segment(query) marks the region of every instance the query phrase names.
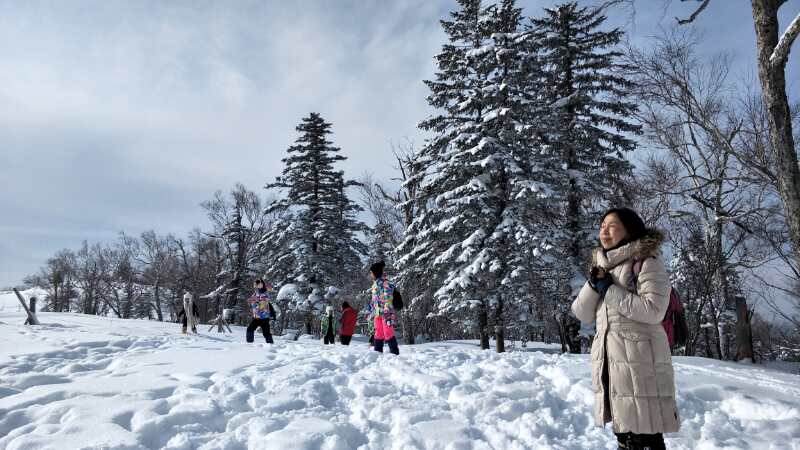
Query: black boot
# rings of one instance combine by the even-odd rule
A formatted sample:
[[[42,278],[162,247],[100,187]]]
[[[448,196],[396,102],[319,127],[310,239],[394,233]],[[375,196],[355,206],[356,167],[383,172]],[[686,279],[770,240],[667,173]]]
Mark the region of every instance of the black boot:
[[[254,330],[251,331],[249,328],[246,332],[246,342],[251,343],[254,341]]]
[[[618,443],[618,449],[621,450],[630,450],[629,435],[629,433],[615,433]]]
[[[622,433],[620,434],[616,434],[620,450],[664,450],[666,449],[662,434],[646,434]]]
[[[396,337],[393,337],[387,342],[391,353],[395,355],[399,355],[399,350],[398,343]]]
[[[655,434],[649,435],[649,440],[648,445],[651,450],[666,450],[664,439],[662,433]]]
[[[374,349],[375,351],[383,353],[383,347],[384,341],[380,339],[374,339]]]

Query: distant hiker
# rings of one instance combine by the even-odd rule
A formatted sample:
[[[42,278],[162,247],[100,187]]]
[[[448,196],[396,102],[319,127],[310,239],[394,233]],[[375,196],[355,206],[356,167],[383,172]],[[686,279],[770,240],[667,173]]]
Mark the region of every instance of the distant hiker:
[[[357,319],[357,312],[345,300],[342,304],[340,335],[340,341],[342,345],[349,345],[350,342],[354,333]]]
[[[183,297],[183,310],[178,315],[178,319],[182,321],[182,333],[187,334],[187,328],[191,328],[193,333],[197,334],[197,325],[199,321],[199,312],[196,304],[193,299],[193,295],[187,291]]]
[[[369,338],[368,342],[370,347],[374,347],[374,340],[375,332],[374,319],[372,315],[371,294],[370,290],[370,301],[367,302],[366,316],[367,316],[366,322]]]
[[[321,327],[325,345],[331,344],[335,344],[335,338],[337,329],[337,325],[338,321],[334,314],[334,310],[332,306],[327,306],[326,311],[321,320]]]
[[[664,238],[662,232],[646,228],[641,218],[629,208],[611,209],[603,215],[599,235],[600,247],[593,251],[591,275],[572,305],[572,311],[583,323],[590,324],[596,321],[596,335],[591,349],[592,379],[595,395],[595,417],[598,427],[611,421],[621,449],[665,449],[663,433],[678,432],[680,425],[675,398],[675,383],[669,343],[662,323],[670,301],[670,285],[667,273],[660,256],[660,248]],[[634,266],[641,267],[638,274],[634,274]]]
[[[394,333],[394,326],[397,320],[396,311],[393,302],[395,297],[400,298],[399,291],[396,290],[395,285],[384,276],[385,263],[381,261],[374,264],[370,267],[370,271],[373,281],[371,292],[371,299],[368,305],[372,322],[373,321],[375,330],[374,339],[374,351],[383,352],[384,343],[388,344],[391,353],[398,355],[399,351],[397,340]]]
[[[271,285],[267,284],[262,279],[258,279],[254,281],[255,292],[248,300],[252,315],[252,319],[246,330],[246,340],[250,343],[254,341],[254,333],[256,329],[260,327],[266,342],[272,344],[273,340],[270,330],[270,319],[275,318],[275,310],[271,303],[272,299],[273,289]]]

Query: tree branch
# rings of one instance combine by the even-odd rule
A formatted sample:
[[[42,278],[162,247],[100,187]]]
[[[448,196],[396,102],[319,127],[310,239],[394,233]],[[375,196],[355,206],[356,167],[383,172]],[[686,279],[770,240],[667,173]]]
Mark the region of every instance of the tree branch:
[[[781,37],[778,43],[774,49],[769,59],[770,64],[773,68],[785,65],[792,45],[795,40],[800,33],[800,14],[798,14]]]
[[[699,15],[707,7],[711,0],[703,0],[702,4],[686,19],[680,19],[677,17],[675,17],[679,25],[685,25],[693,22]]]

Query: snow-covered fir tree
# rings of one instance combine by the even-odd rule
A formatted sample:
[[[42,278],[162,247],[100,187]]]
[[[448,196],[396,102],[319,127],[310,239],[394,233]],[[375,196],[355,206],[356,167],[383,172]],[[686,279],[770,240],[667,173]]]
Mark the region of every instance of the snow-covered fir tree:
[[[343,293],[351,295],[365,288],[369,281],[367,272],[364,268],[363,258],[367,255],[369,250],[362,240],[361,236],[369,231],[369,227],[358,219],[358,214],[363,211],[362,207],[352,201],[347,195],[345,187],[355,185],[353,181],[345,182],[343,172],[339,172],[337,194],[337,198],[335,206],[337,214],[333,215],[332,220],[333,227],[326,231],[330,240],[330,245],[323,246],[323,250],[327,251],[328,257],[332,263],[330,270],[330,284],[335,286]]]
[[[552,107],[544,136],[549,151],[560,159],[552,174],[558,181],[553,198],[560,202],[559,214],[552,216],[559,231],[551,235],[561,256],[546,272],[545,278],[554,303],[563,349],[577,352],[579,348],[575,332],[580,328],[569,312],[569,304],[585,280],[585,268],[590,249],[595,246],[598,216],[608,207],[630,205],[625,182],[631,176],[633,167],[624,156],[636,147],[630,135],[639,132],[639,127],[631,122],[636,105],[627,99],[631,84],[622,74],[621,54],[617,48],[624,33],[620,29],[601,30],[606,18],[601,9],[581,7],[574,1],[545,9],[543,16],[531,19],[531,31],[535,36],[543,71],[542,94]]]
[[[606,17],[599,8],[580,7],[575,1],[545,9],[542,17],[532,19],[545,75],[545,94],[554,108],[549,117],[547,139],[548,145],[561,156],[558,179],[562,181],[558,191],[564,203],[560,217],[566,233],[557,247],[565,251],[565,257],[572,267],[565,267],[563,272],[583,281],[587,251],[594,246],[598,216],[611,205],[617,206],[630,203],[630,199],[625,198],[624,181],[632,172],[632,166],[625,158],[625,154],[636,147],[631,135],[639,132],[639,127],[630,121],[636,105],[627,99],[632,84],[622,74],[621,52],[617,48],[624,34],[620,29],[602,30]]]
[[[278,284],[292,283],[291,295],[284,296],[283,310],[302,321],[308,331],[326,302],[331,300],[332,292],[357,285],[355,278],[362,274],[363,258],[366,248],[357,235],[366,228],[356,217],[361,208],[348,198],[345,190],[357,182],[345,180],[343,171],[335,169],[334,164],[346,160],[328,138],[332,127],[317,113],[310,113],[296,129],[300,135],[288,151],[283,172],[274,182],[267,185],[267,189],[284,191],[286,195],[268,207],[268,211],[279,213],[280,218],[261,243],[265,251],[266,277]]]
[[[477,323],[483,348],[488,348],[489,324],[493,325],[498,351],[504,351],[505,321],[515,302],[526,295],[530,260],[542,256],[547,246],[543,237],[543,220],[548,214],[546,195],[552,190],[540,172],[546,166],[536,159],[540,157],[537,124],[531,122],[531,112],[537,109],[538,99],[530,96],[529,75],[524,69],[525,53],[529,47],[523,43],[531,35],[520,32],[521,13],[512,0],[484,7],[479,0],[459,0],[461,10],[451,13],[453,21],[441,21],[449,40],[437,57],[439,70],[434,81],[425,81],[431,91],[427,101],[441,112],[422,122],[419,127],[434,134],[417,157],[427,168],[419,189],[422,200],[434,203],[413,220],[399,249],[401,267],[422,269],[441,281],[436,292],[439,313],[453,317],[467,317]]]
[[[379,261],[384,261],[387,265],[387,269],[394,268],[394,246],[392,245],[391,226],[383,221],[378,221],[375,225],[371,227],[368,236],[368,246],[367,259],[369,263]]]

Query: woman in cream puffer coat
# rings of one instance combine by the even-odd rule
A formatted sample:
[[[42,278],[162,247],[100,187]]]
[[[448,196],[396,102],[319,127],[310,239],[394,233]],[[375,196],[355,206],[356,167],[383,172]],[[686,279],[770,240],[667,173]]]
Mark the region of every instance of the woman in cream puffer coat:
[[[572,304],[572,311],[584,324],[596,323],[596,335],[591,350],[592,382],[595,394],[595,416],[598,427],[611,421],[621,448],[630,449],[650,448],[654,450],[664,448],[663,433],[678,431],[680,423],[676,405],[674,375],[667,336],[661,324],[669,303],[670,285],[666,270],[660,258],[660,247],[663,241],[663,233],[647,228],[636,213],[626,208],[611,210],[604,214],[600,234],[601,247],[593,251],[591,276]],[[641,261],[641,271],[635,276],[632,267],[636,261]]]

